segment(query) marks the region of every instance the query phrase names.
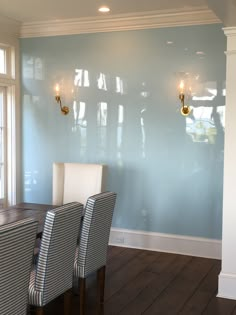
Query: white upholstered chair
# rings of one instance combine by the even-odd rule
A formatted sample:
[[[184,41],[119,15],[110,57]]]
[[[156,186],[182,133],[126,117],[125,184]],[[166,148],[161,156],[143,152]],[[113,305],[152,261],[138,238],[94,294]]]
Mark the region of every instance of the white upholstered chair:
[[[87,201],[88,197],[105,191],[106,174],[107,170],[106,165],[98,164],[67,163],[53,163],[53,196],[52,201],[53,205],[60,205],[76,201],[81,203],[85,205]]]

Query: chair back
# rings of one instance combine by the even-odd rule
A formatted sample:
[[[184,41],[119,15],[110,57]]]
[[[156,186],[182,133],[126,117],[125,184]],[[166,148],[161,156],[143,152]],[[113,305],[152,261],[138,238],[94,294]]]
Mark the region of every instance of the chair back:
[[[35,290],[41,293],[42,300],[38,304],[43,306],[72,287],[74,257],[75,253],[80,226],[83,205],[77,202],[73,202],[56,208],[47,212],[41,243],[38,260],[35,279]]]
[[[107,166],[100,164],[93,164],[71,163],[53,163],[53,196],[52,201],[54,205],[60,205],[75,201],[77,201],[85,205],[89,196],[105,191],[106,177]]]
[[[116,193],[110,192],[105,192],[89,197],[86,204],[80,241],[79,246],[78,268],[75,268],[80,271],[78,276],[84,278],[90,273],[98,269],[106,264],[107,252],[110,231],[113,213],[115,205],[116,197]]]
[[[33,253],[34,245],[36,237],[38,223],[32,219],[25,219],[20,221],[16,222],[0,227],[0,314],[5,315],[25,315],[27,311],[28,289]]]

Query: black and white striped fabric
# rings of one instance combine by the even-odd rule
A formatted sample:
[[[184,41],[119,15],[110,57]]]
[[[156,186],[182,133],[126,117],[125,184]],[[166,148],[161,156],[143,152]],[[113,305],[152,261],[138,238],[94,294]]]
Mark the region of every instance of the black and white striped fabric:
[[[0,315],[25,315],[27,311],[28,289],[33,252],[38,223],[32,219],[26,219],[16,222],[0,227]]]
[[[74,266],[74,276],[76,281],[78,277],[79,278],[86,278],[88,274],[97,270],[106,264],[107,250],[113,212],[115,205],[116,198],[116,194],[112,192],[105,192],[89,197],[86,204],[84,217],[79,246],[76,251],[75,261]]]
[[[47,212],[39,254],[38,261],[36,269],[31,272],[31,276],[29,288],[29,304],[37,306],[43,306],[72,287],[74,257],[80,225],[83,208],[82,203],[74,202],[56,208]]]

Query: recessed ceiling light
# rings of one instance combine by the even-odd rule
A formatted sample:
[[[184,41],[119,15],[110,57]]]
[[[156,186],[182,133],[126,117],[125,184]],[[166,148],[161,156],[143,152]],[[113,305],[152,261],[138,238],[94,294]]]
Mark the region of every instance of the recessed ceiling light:
[[[110,8],[107,6],[102,6],[97,10],[102,13],[106,13],[110,11]]]

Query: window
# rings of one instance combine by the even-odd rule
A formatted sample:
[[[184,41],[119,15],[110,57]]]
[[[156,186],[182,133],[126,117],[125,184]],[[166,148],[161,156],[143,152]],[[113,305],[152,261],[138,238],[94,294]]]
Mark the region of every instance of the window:
[[[16,192],[15,185],[16,181],[15,176],[15,105],[15,86],[14,71],[15,73],[14,64],[14,51],[12,47],[0,44],[0,208],[5,207],[11,204],[15,203],[16,195],[15,197]]]
[[[11,46],[0,44],[0,75],[1,79],[2,77],[10,79],[14,79],[15,75],[14,53],[14,49]]]
[[[2,74],[6,74],[6,50],[0,47],[0,73]]]

